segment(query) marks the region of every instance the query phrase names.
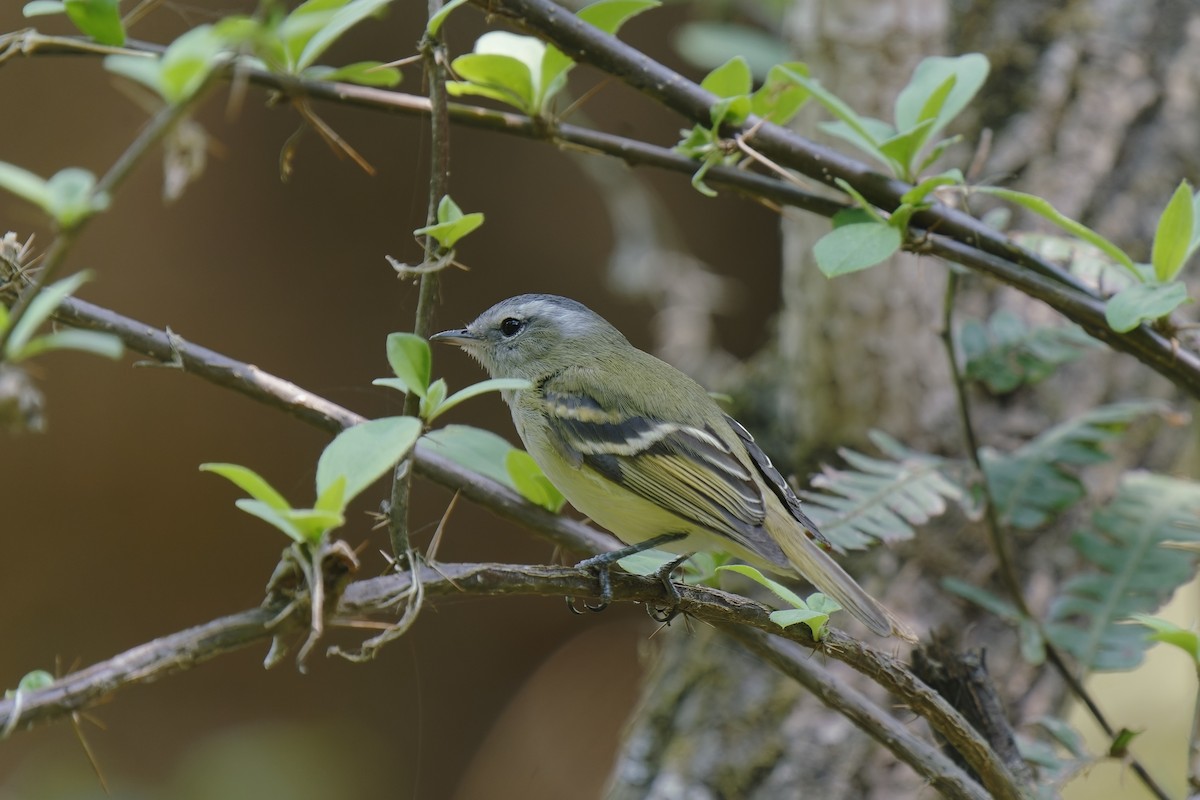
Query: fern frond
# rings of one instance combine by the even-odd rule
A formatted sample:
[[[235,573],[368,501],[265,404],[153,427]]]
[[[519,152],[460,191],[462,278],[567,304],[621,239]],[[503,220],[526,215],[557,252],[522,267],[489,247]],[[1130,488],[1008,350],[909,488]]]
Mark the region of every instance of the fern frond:
[[[1036,383],[1049,376],[1060,365],[1077,359],[1100,344],[1075,325],[1030,327],[1017,315],[1003,309],[993,314],[986,324],[976,320],[969,320],[963,324],[957,337],[965,360],[965,376],[970,380],[982,383],[994,394],[1005,394],[1013,391],[1022,385]]]
[[[1002,524],[1025,529],[1036,528],[1046,523],[1049,518],[1077,502],[1084,496],[1084,488],[1076,474],[1079,467],[1107,460],[1103,445],[1119,436],[1130,424],[1140,417],[1166,411],[1166,405],[1155,401],[1134,401],[1098,407],[1053,427],[1010,453],[1004,454],[989,448],[981,449],[981,458],[992,497]]]
[[[895,440],[878,431],[872,431],[869,436],[887,458],[876,458],[845,448],[838,451],[850,469],[836,469],[827,465],[810,483],[821,492],[804,491],[800,495],[807,501],[805,510],[834,544],[847,549],[863,549],[875,540],[894,540],[911,538],[914,534],[913,527],[945,512],[947,499],[963,503],[964,490],[942,472],[948,463],[945,459],[908,449]]]
[[[1200,511],[1200,483],[1135,471],[1125,475],[1112,502],[1094,512],[1090,526],[1072,536],[1072,544],[1094,569],[1069,580],[1050,608],[1046,628],[1049,638],[1074,655],[1086,670],[1126,670],[1139,664],[1149,643],[1145,626],[1124,624],[1133,614],[1153,612],[1195,573],[1198,557],[1194,552],[1163,546],[1170,541],[1200,542],[1200,533],[1195,524]]]

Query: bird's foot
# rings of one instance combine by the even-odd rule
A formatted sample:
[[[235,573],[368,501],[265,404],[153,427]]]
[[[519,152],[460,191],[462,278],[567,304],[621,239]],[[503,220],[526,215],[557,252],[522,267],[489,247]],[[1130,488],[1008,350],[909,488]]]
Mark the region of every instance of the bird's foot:
[[[612,602],[612,588],[610,571],[612,564],[626,557],[684,538],[686,533],[669,533],[660,535],[626,547],[592,556],[578,563],[576,569],[595,572],[599,585],[599,602],[595,605],[585,603],[583,607],[592,612],[603,611]],[[669,575],[686,557],[674,560],[664,567],[669,566],[664,583],[672,593],[678,606],[678,593],[670,583]],[[573,597],[566,597],[569,610],[576,615],[584,613],[577,608]]]

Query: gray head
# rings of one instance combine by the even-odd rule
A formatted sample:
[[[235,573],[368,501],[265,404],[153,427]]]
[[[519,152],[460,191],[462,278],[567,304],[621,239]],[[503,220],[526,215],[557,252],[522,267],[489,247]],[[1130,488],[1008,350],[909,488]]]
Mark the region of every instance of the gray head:
[[[509,377],[536,380],[557,369],[594,358],[599,345],[630,347],[625,337],[604,319],[579,302],[560,296],[544,294],[526,294],[503,300],[485,311],[465,328],[435,334],[429,340],[457,345],[479,361],[492,377]]]

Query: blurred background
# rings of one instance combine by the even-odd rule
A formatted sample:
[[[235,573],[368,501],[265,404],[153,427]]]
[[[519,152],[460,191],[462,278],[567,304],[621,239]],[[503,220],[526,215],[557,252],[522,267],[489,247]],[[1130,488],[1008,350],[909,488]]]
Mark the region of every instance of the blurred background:
[[[170,798],[534,797],[557,772],[595,793],[609,770],[620,726],[636,696],[640,644],[653,629],[641,609],[617,606],[600,616],[572,617],[558,598],[430,602],[412,634],[363,667],[315,656],[305,676],[289,660],[268,674],[260,666],[266,647],[251,648],[152,686],[125,691],[80,724],[116,796]],[[232,461],[254,467],[295,502],[311,500],[315,462],[329,437],[289,417],[177,371],[64,353],[37,360],[37,380],[46,400],[46,432],[0,438],[0,498],[4,551],[0,559],[0,685],[11,688],[31,668],[61,672],[101,660],[142,642],[258,603],[285,539],[233,507],[239,491],[196,467],[204,461]],[[400,395],[369,383],[389,373],[383,346],[388,332],[411,329],[417,288],[396,278],[384,255],[415,264],[422,255],[410,232],[425,223],[428,147],[426,121],[317,105],[316,110],[378,170],[373,178],[330,152],[314,134],[303,138],[289,182],[280,180],[279,153],[299,121],[287,105],[270,109],[263,91],[251,87],[241,108],[231,109],[224,86],[196,114],[216,146],[203,177],[174,204],[163,205],[157,156],[140,165],[108,211],[91,223],[72,253],[66,270],[93,269],[97,277],[80,296],[288,379],[369,417],[400,412]],[[560,293],[585,301],[645,347],[651,346],[655,307],[613,292],[605,267],[613,246],[612,223],[589,172],[572,156],[544,144],[454,128],[451,193],[465,211],[484,211],[487,223],[458,248],[468,272],[447,270],[435,324],[455,328],[501,297],[532,291]],[[70,164],[103,174],[148,117],[90,57],[17,58],[0,67],[0,100],[15,124],[0,125],[0,159],[48,176]],[[732,282],[728,312],[718,319],[721,346],[745,357],[769,336],[763,322],[777,301],[778,225],[774,213],[731,196],[708,201],[677,177],[642,173],[680,229],[678,248],[698,254]],[[69,725],[56,725],[18,735],[0,747],[0,798],[92,797],[102,794]],[[452,517],[439,554],[443,560],[548,562],[552,547],[463,501]],[[423,4],[402,3],[353,31],[323,62],[411,56],[423,28]],[[670,145],[681,123],[635,93],[611,82],[587,106],[616,132]],[[141,40],[168,41],[191,25],[255,5],[227,1],[165,4],[131,32]],[[341,533],[362,550],[363,576],[381,573],[388,539],[366,515],[385,495],[382,485]],[[670,7],[628,26],[627,39],[686,69],[660,43],[687,10]],[[504,404],[492,394],[453,412],[449,421],[472,422],[516,441]],[[39,211],[3,193],[0,224],[45,246],[50,240]],[[420,480],[412,519],[423,547],[450,499],[448,491]],[[435,371],[457,388],[483,377],[473,361],[447,347],[435,353]],[[484,27],[481,13],[464,7],[446,28],[453,53],[465,52]],[[24,27],[19,2],[0,3],[0,32]],[[595,159],[590,168],[623,182],[631,172],[618,162]],[[503,765],[511,794],[474,776]],[[506,717],[528,736],[488,737]],[[421,93],[420,71],[409,67],[400,90]],[[40,29],[68,33],[63,19],[40,18]],[[346,646],[359,636],[332,636]]]
[[[653,628],[640,608],[615,606],[600,616],[572,617],[557,598],[441,599],[429,602],[413,631],[366,666],[313,656],[303,676],[289,660],[266,673],[263,646],[228,655],[154,685],[125,690],[78,722],[116,798],[264,798],[551,798],[597,796],[611,767],[622,726],[634,706]],[[329,437],[299,422],[179,371],[54,353],[33,363],[48,417],[44,433],[0,437],[0,686],[11,687],[33,668],[65,673],[154,638],[257,604],[285,542],[277,532],[233,508],[239,491],[196,467],[204,461],[233,461],[256,469],[295,502],[310,500],[316,460]],[[274,373],[369,417],[399,413],[400,396],[369,382],[388,373],[383,344],[388,332],[411,329],[417,287],[396,277],[384,256],[415,264],[421,256],[410,232],[425,223],[428,150],[427,121],[317,104],[314,109],[377,169],[372,178],[309,134],[301,140],[290,179],[280,180],[280,153],[300,119],[253,86],[238,105],[221,86],[195,115],[213,140],[205,175],[172,205],[162,202],[162,167],[153,158],[142,164],[73,248],[67,268],[96,271],[81,297]],[[657,351],[716,387],[775,338],[772,319],[782,303],[780,215],[727,193],[707,200],[683,179],[456,126],[452,132],[452,196],[465,211],[484,211],[487,223],[458,248],[468,271],[446,270],[435,325],[455,328],[501,297],[533,291],[569,294],[610,319],[636,344]],[[1200,24],[1183,24],[1190,3],[1158,0],[1128,18],[1121,3],[1076,3],[1071,13],[1032,0],[1008,5],[1003,26],[964,16],[953,51],[981,50],[990,39],[1016,39],[1022,46],[994,61],[994,81],[1043,86],[991,94],[970,125],[1005,127],[995,154],[1004,171],[1124,243],[1146,235],[1144,214],[1074,196],[1084,184],[1112,192],[1195,171],[1194,125],[1170,127],[1175,143],[1144,133],[1091,173],[1069,160],[1097,156],[1063,137],[1050,144],[1016,107],[1054,112],[1054,84],[1037,70],[1054,59],[1053,37],[1102,30],[1087,46],[1113,53],[1114,70],[1142,89],[1150,79],[1128,66],[1137,48],[1109,30],[1155,28],[1179,53],[1200,48]],[[69,165],[104,173],[148,116],[90,56],[13,58],[0,67],[0,159],[47,176]],[[0,800],[80,799],[104,796],[71,726],[59,724],[15,735],[0,747]],[[1111,695],[1134,699],[1122,723],[1152,727],[1143,751],[1179,763],[1194,684],[1183,659],[1155,653],[1161,671]],[[438,556],[447,561],[548,562],[552,547],[464,502],[454,511]],[[602,120],[605,130],[670,146],[683,122],[615,81],[606,83],[570,121]],[[424,24],[424,5],[397,3],[386,17],[359,25],[321,61],[392,60],[412,55]],[[681,59],[671,42],[684,23],[711,13],[704,4],[671,4],[629,22],[621,38],[694,79],[705,73]],[[136,38],[164,43],[197,23],[254,8],[250,0],[166,2],[131,32]],[[362,577],[382,573],[387,539],[367,515],[386,494],[380,485],[340,533],[361,552]],[[470,422],[516,441],[504,404],[489,395],[452,412],[447,421]],[[0,225],[45,246],[51,239],[38,210],[0,194]],[[449,492],[420,480],[412,520],[423,546],[450,500]],[[445,30],[452,54],[466,53],[486,22],[470,5],[456,12]],[[482,377],[475,363],[448,348],[435,351],[434,371],[454,388]],[[1177,106],[1147,102],[1127,114],[1141,123],[1196,119]],[[885,17],[861,2],[837,4],[864,9],[850,34],[862,49]],[[1127,174],[1147,152],[1193,154],[1159,173]],[[1121,796],[1136,796],[1128,777],[1094,772],[1079,797],[1097,797],[1097,780]],[[0,32],[24,27],[19,0],[0,4]],[[571,75],[578,94],[599,80],[586,65]],[[419,70],[406,67],[402,92],[422,93]],[[1195,620],[1195,597],[1180,600],[1178,622]],[[360,634],[335,630],[327,642],[353,646]],[[1195,81],[1185,71],[1173,73],[1177,98]],[[65,21],[41,17],[38,28],[67,34]],[[749,4],[729,4],[729,15],[754,17]],[[1100,136],[1102,124],[1083,117],[1076,126]],[[1116,119],[1122,109],[1113,103],[1097,116]],[[1058,174],[1071,185],[1042,186]]]

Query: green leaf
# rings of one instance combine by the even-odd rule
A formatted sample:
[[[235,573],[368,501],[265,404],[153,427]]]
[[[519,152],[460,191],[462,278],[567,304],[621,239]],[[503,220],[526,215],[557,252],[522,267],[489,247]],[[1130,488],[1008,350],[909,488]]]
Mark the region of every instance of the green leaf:
[[[451,424],[429,432],[422,437],[422,447],[513,490],[518,491],[506,467],[507,454],[514,449],[506,440],[494,433],[471,426]]]
[[[1152,262],[1155,274],[1159,281],[1164,282],[1173,280],[1184,266],[1193,242],[1195,221],[1194,216],[1192,191],[1189,183],[1183,179],[1169,201],[1158,221],[1152,247]]]
[[[1200,483],[1143,472],[1131,472],[1124,475],[1111,502],[1094,513],[1090,524],[1072,536],[1072,545],[1092,568],[1070,579],[1050,607],[1046,628],[1051,640],[1072,654],[1085,670],[1127,670],[1139,665],[1149,644],[1146,628],[1123,623],[1135,613],[1152,613],[1195,574],[1197,555],[1163,547],[1164,542],[1177,540],[1200,541],[1195,521],[1200,511]]]
[[[342,513],[317,509],[298,508],[282,512],[282,516],[298,530],[306,542],[315,543],[327,532],[346,524]]]
[[[848,468],[837,469],[825,464],[811,482],[815,490],[799,493],[806,502],[805,510],[829,540],[842,549],[861,549],[876,541],[893,541],[911,538],[914,534],[913,525],[922,525],[946,511],[946,500],[965,503],[964,490],[944,476],[946,461],[938,457],[909,449],[879,431],[870,431],[870,438],[887,457],[873,458],[847,448],[838,451]]]
[[[681,56],[695,66],[706,70],[711,69],[740,54],[745,58],[753,74],[760,79],[766,77],[774,66],[789,59],[790,50],[778,34],[764,31],[760,28],[730,22],[695,21],[684,23],[677,28],[673,38],[674,47]]]
[[[362,61],[337,68],[318,66],[307,67],[302,73],[302,77],[313,80],[344,82],[367,86],[395,87],[402,82],[402,74],[398,68],[383,65],[381,61]]]
[[[5,358],[17,358],[24,350],[38,328],[51,317],[53,313],[66,298],[70,296],[91,277],[90,271],[83,270],[49,285],[43,288],[30,303],[24,315],[16,324],[9,336],[6,348]]]
[[[10,361],[15,362],[33,357],[47,351],[58,350],[74,350],[86,352],[116,360],[124,354],[124,344],[120,338],[112,334],[95,331],[75,329],[65,329],[34,338],[18,353]]]
[[[749,66],[744,57],[738,55],[712,70],[701,82],[701,87],[721,98],[730,98],[750,94],[752,87],[752,78]]]
[[[334,480],[319,494],[313,508],[314,511],[331,513],[340,515],[344,510],[347,504],[345,495],[346,483],[346,476],[340,476]]]
[[[155,55],[135,55],[115,54],[104,57],[103,64],[104,68],[114,74],[131,80],[148,88],[160,97],[164,96],[161,71],[161,63],[159,57]]]
[[[342,476],[346,480],[344,501],[348,503],[408,455],[422,433],[422,423],[418,418],[401,416],[376,419],[343,430],[325,449],[319,459],[316,476],[317,495],[323,495],[333,482]]]
[[[50,204],[50,191],[47,181],[34,173],[12,164],[0,161],[0,187],[37,206],[48,212]]]
[[[200,465],[199,470],[220,475],[233,483],[259,502],[276,511],[285,511],[292,508],[285,498],[260,475],[252,469],[241,465],[230,463],[209,462]]]
[[[527,452],[516,449],[510,449],[505,458],[505,467],[512,483],[520,494],[531,502],[553,513],[558,513],[566,502],[564,497],[545,475],[540,467]]]
[[[420,399],[419,416],[427,423],[437,416],[440,408],[446,397],[447,391],[447,385],[444,379],[439,378],[430,384],[424,397]]]
[[[446,194],[439,203],[437,214],[438,222],[415,230],[414,236],[426,235],[431,236],[438,241],[443,250],[450,250],[460,240],[484,223],[484,215],[479,212],[464,214],[450,196]]]
[[[277,39],[281,45],[280,51],[287,71],[294,72],[300,70],[299,61],[300,55],[316,33],[329,23],[342,7],[346,6],[349,0],[307,0],[290,12],[275,29],[273,38]]]
[[[847,274],[874,266],[886,260],[901,248],[902,233],[889,225],[877,223],[859,223],[836,228],[821,238],[813,247],[813,254],[821,271],[829,278]]]
[[[243,498],[234,502],[237,508],[270,524],[298,543],[303,543],[307,541],[306,534],[290,519],[280,510],[273,507],[264,502],[247,498]]]
[[[915,180],[915,168],[913,162],[923,146],[928,137],[928,132],[933,124],[933,120],[925,120],[912,129],[898,133],[880,143],[879,150],[893,163],[901,167],[900,177],[909,181]]]
[[[61,0],[33,0],[25,5],[22,10],[23,16],[27,18],[44,15],[61,14],[66,13],[65,3]]]
[[[201,25],[191,29],[176,39],[166,50],[160,64],[160,90],[164,99],[170,104],[179,104],[188,100],[202,87],[214,68],[224,61],[223,52],[226,48],[225,39],[210,25]]]
[[[49,672],[45,670],[34,670],[27,673],[19,680],[17,691],[35,691],[46,688],[54,684],[55,680],[54,676]]]
[[[989,72],[989,62],[983,54],[971,53],[953,57],[929,56],[917,66],[909,83],[897,96],[895,110],[896,127],[901,130],[910,130],[926,119],[934,119],[934,124],[928,129],[927,138],[931,138],[959,115],[980,90]]]
[[[1200,667],[1200,635],[1196,631],[1183,628],[1167,620],[1142,613],[1131,614],[1131,619],[1151,629],[1149,637],[1153,641],[1164,642],[1181,649],[1191,657],[1198,667]]]
[[[1164,284],[1156,283],[1138,284],[1128,287],[1109,299],[1105,306],[1106,321],[1113,330],[1122,333],[1129,332],[1144,322],[1150,322],[1166,316],[1188,300],[1186,285],[1178,281]]]
[[[449,2],[445,3],[437,13],[430,17],[426,27],[427,34],[432,37],[436,37],[449,14],[462,5],[469,1],[467,0],[449,0]]]
[[[451,395],[438,406],[434,414],[429,421],[431,421],[464,401],[488,392],[497,391],[511,391],[529,389],[533,384],[523,379],[501,378],[503,379],[490,379],[473,384]]]
[[[775,124],[783,125],[790,121],[811,97],[807,89],[795,83],[788,75],[792,72],[808,75],[808,67],[800,62],[789,62],[771,67],[764,84],[751,95],[751,113],[762,117]]]
[[[70,228],[92,214],[108,209],[110,198],[107,193],[95,193],[95,176],[89,171],[79,168],[65,168],[56,173],[46,184],[49,191],[48,210],[62,228]]]
[[[119,47],[125,45],[125,33],[121,18],[117,0],[65,0],[65,12],[74,25],[83,33],[101,44]]]
[[[322,25],[308,39],[295,61],[295,69],[299,71],[311,65],[335,42],[349,29],[370,16],[382,10],[392,0],[352,0],[338,10]]]
[[[420,397],[425,397],[431,377],[431,354],[429,343],[424,339],[412,333],[399,332],[390,334],[387,338],[386,347],[388,361],[395,374],[404,387],[404,391],[413,393]],[[389,383],[382,385],[394,385]]]
[[[623,25],[627,21],[647,10],[659,7],[661,3],[656,0],[600,0],[582,8],[577,14],[578,18],[611,35],[615,35]]]
[[[813,638],[819,641],[823,638],[824,629],[830,616],[826,613],[810,609],[793,609],[777,610],[770,613],[769,619],[773,622],[784,628],[800,623],[806,624],[812,632]]]
[[[478,94],[500,100],[532,116],[538,116],[546,99],[542,85],[543,63],[546,53],[546,45],[535,37],[522,36],[502,31],[490,31],[476,41],[473,53],[458,57],[452,63],[452,68],[465,82],[453,82],[446,85],[451,94]]]
[[[1030,194],[997,187],[976,187],[975,191],[995,196],[1025,208],[1046,219],[1075,236],[1091,244],[1105,253],[1117,263],[1123,266],[1140,282],[1144,279],[1128,255],[1113,243],[1095,231],[1063,215],[1046,200]]]
[[[787,587],[774,580],[767,577],[754,567],[740,564],[722,566],[717,568],[717,572],[732,572],[751,579],[768,589],[787,604],[798,609],[807,609],[807,604],[800,596]]]
[[[646,576],[653,575],[677,557],[677,555],[660,549],[652,548],[621,558],[617,562],[625,571],[635,575]]]
[[[1110,459],[1103,446],[1118,437],[1136,420],[1146,415],[1163,412],[1166,406],[1156,401],[1134,401],[1098,407],[1050,428],[1010,453],[1002,454],[984,447],[980,454],[986,476],[1001,524],[1028,530],[1039,527],[1051,518],[1080,500],[1086,494],[1077,474],[1080,468]]]

